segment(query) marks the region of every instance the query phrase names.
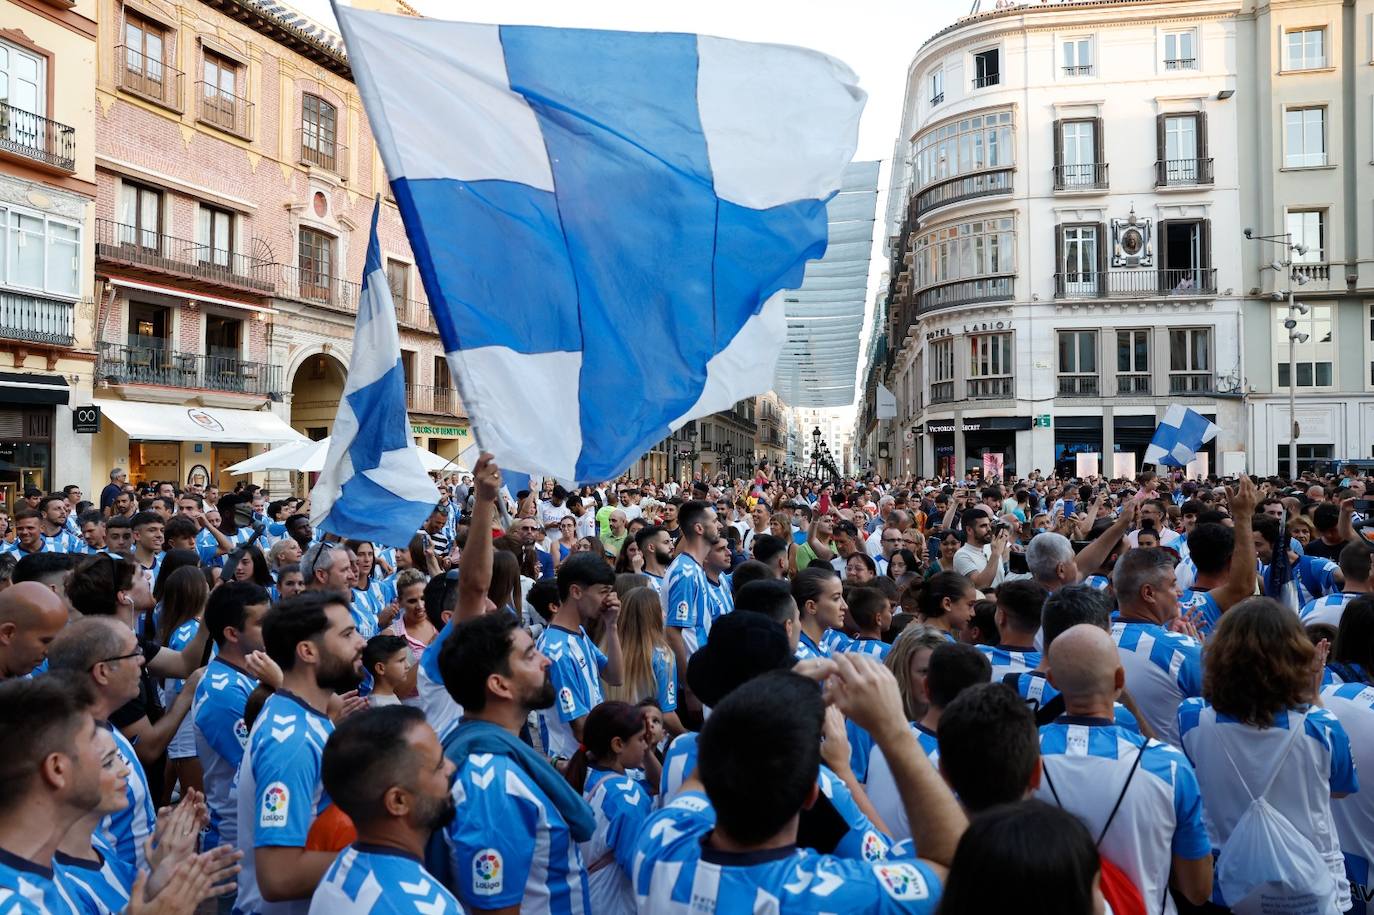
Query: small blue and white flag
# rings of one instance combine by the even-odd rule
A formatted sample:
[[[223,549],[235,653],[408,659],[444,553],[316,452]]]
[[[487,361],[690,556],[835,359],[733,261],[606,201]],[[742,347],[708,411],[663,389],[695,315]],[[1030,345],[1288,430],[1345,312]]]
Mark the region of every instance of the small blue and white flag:
[[[823,256],[828,234],[826,206],[853,155],[865,96],[848,67],[816,51],[698,36],[472,24],[382,14],[335,5],[352,67],[456,379],[480,445],[507,468],[578,483],[612,479],[681,424],[769,389],[786,330],[780,290],[800,286],[806,261]]]
[[[1288,549],[1276,545],[1270,564],[1264,571],[1263,587],[1265,595],[1276,600],[1296,612],[1300,610],[1301,605]],[[1286,514],[1279,519],[1279,532],[1275,544],[1289,544],[1289,538]]]
[[[311,494],[311,521],[316,530],[393,547],[405,547],[431,513],[438,499],[436,487],[421,463],[411,437],[394,304],[382,263],[377,233],[379,202],[374,208],[351,359],[324,467]]]
[[[1175,404],[1169,407],[1159,424],[1143,457],[1143,463],[1179,467],[1185,467],[1205,445],[1217,436],[1219,430],[1218,426],[1193,409]]]

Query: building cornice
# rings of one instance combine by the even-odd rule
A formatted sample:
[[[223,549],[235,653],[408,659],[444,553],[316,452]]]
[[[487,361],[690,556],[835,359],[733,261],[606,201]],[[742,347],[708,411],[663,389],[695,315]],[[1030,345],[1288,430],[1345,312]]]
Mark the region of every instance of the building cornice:
[[[276,0],[201,0],[204,4],[248,25],[256,31],[331,71],[350,80],[352,76],[343,41],[340,36]]]

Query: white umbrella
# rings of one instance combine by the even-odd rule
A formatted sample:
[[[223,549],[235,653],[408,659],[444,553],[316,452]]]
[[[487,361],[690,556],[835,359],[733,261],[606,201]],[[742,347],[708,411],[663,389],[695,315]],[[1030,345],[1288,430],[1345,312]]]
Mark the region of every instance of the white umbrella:
[[[318,441],[308,443],[311,447],[293,453],[287,456],[291,463],[285,468],[306,472],[321,472],[324,468],[330,447],[331,437],[327,437]],[[451,464],[444,458],[431,452],[412,446],[417,453],[425,470],[431,472],[439,471],[447,466],[456,471],[461,469],[456,461]]]
[[[254,456],[230,466],[223,472],[234,475],[239,475],[252,472],[281,469],[298,469],[297,459],[311,449],[317,443],[304,439],[286,444]]]

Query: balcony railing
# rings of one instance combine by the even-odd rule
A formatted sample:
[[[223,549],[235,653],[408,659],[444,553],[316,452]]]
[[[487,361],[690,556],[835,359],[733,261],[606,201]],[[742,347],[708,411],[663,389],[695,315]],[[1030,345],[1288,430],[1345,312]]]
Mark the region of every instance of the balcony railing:
[[[930,384],[930,401],[932,404],[937,403],[945,403],[954,401],[954,381],[943,381]]]
[[[1104,189],[1108,187],[1108,163],[1085,163],[1083,164],[1062,164],[1053,166],[1054,190],[1073,190]]]
[[[439,415],[454,416],[461,415],[460,402],[457,391],[454,387],[421,385],[408,383],[406,387],[407,397],[407,408],[412,411]]]
[[[248,100],[229,93],[210,83],[200,81],[195,84],[197,103],[197,117],[201,121],[226,132],[245,138],[251,136],[253,104]]]
[[[75,171],[75,128],[55,122],[31,112],[0,102],[0,149],[68,172]]]
[[[930,100],[931,107],[943,103],[945,97],[943,92],[939,92],[932,96]]]
[[[1203,158],[1167,159],[1156,161],[1156,187],[1163,187],[1213,185],[1213,158]]]
[[[1014,275],[1009,274],[956,281],[927,288],[918,293],[916,298],[918,313],[948,307],[1014,299]]]
[[[433,333],[437,331],[432,312],[427,303],[397,295],[393,290],[393,299],[399,323],[405,326]]]
[[[280,283],[276,293],[281,297],[309,303],[356,314],[361,288],[360,284],[312,270],[306,270],[296,267],[280,265]]]
[[[73,303],[49,298],[41,295],[0,289],[0,338],[59,346],[72,346],[74,342],[73,327]]]
[[[1064,397],[1100,397],[1099,377],[1095,375],[1058,375],[1058,395]]]
[[[1196,68],[1196,58],[1190,57],[1186,58],[1164,59],[1164,66],[1166,71],[1173,70],[1188,70]]]
[[[967,381],[968,399],[998,399],[1011,397],[1013,390],[1013,378],[1007,377],[971,378]]]
[[[1088,76],[1092,74],[1092,66],[1090,65],[1068,66],[1063,66],[1063,75],[1072,77],[1081,76]]]
[[[1169,377],[1170,395],[1203,394],[1215,394],[1215,377],[1209,372],[1171,372]]]
[[[973,88],[984,88],[1000,84],[1000,74],[995,72],[988,74],[974,77],[972,81]]]
[[[938,207],[976,198],[997,195],[1010,195],[1013,190],[1013,168],[1008,166],[949,178],[922,190],[915,196],[915,216],[919,217]]]
[[[267,261],[190,240],[175,237],[106,219],[96,219],[96,255],[99,260],[143,267],[162,272],[193,278],[220,285],[264,293],[271,292],[275,285],[278,266]]]
[[[1330,264],[1323,262],[1308,262],[1306,263],[1294,263],[1293,268],[1293,273],[1304,277],[1309,281],[1316,281],[1327,282],[1330,278]]]
[[[341,175],[347,171],[347,148],[322,136],[318,131],[298,127],[297,132],[297,145],[300,150],[299,163],[316,167]]]
[[[228,356],[177,352],[167,344],[146,342],[150,338],[142,338],[129,344],[101,342],[96,374],[111,384],[145,384],[169,387],[217,390],[264,396],[281,391],[281,367]]]
[[[119,88],[169,108],[180,111],[182,107],[182,83],[184,74],[161,60],[149,57],[127,46],[117,46],[116,50],[116,80]]]
[[[1187,296],[1216,293],[1216,268],[1193,268],[1169,269],[1140,268],[1111,270],[1106,272],[1086,271],[1055,273],[1055,298],[1094,298],[1126,296]]]
[[[1117,373],[1117,392],[1119,396],[1145,396],[1151,394],[1151,377],[1149,373]]]

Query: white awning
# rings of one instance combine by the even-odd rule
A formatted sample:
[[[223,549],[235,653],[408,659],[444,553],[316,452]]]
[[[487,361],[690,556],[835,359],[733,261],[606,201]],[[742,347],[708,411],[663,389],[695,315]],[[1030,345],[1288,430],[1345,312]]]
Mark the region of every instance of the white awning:
[[[124,430],[131,439],[150,441],[179,441],[225,443],[281,444],[304,440],[305,436],[293,429],[274,414],[268,411],[177,405],[97,399],[93,403],[100,408],[104,416]]]

